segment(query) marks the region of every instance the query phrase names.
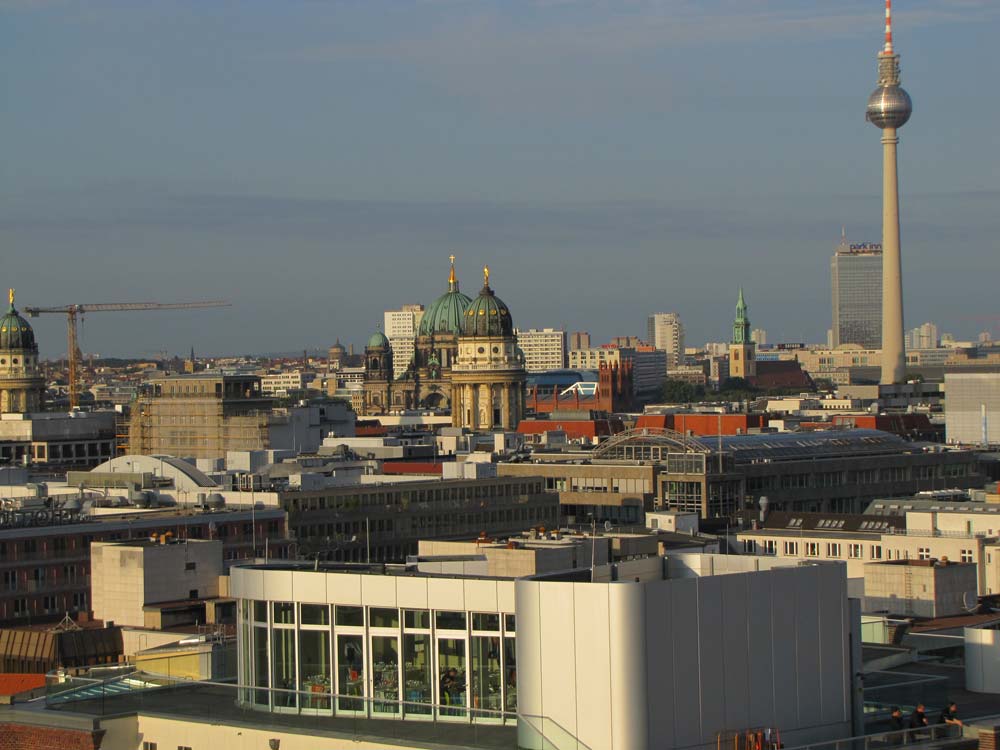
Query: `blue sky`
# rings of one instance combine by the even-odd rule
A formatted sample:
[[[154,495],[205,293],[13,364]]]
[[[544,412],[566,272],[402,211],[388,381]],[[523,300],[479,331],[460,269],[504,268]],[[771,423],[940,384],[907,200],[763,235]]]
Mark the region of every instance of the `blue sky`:
[[[770,340],[822,340],[829,325],[829,256],[845,223],[851,240],[879,240],[881,171],[879,133],[862,119],[865,99],[874,86],[883,10],[880,0],[817,2],[782,0],[363,0],[121,1],[0,0],[0,115],[5,153],[0,162],[0,285],[16,286],[21,304],[226,298],[233,308],[198,312],[94,315],[84,324],[83,349],[105,353],[292,351],[366,339],[388,307],[433,300],[446,286],[448,254],[456,253],[464,291],[475,292],[484,262],[518,325],[590,330],[599,339],[642,332],[648,312],[673,310],[683,315],[691,344],[728,337],[737,287],[745,287],[753,324],[768,329]],[[1000,221],[1000,98],[996,94],[1000,4],[992,0],[897,0],[893,14],[904,85],[914,98],[914,117],[901,132],[900,156],[907,327],[930,320],[962,337],[993,325]],[[65,351],[63,320],[42,318],[36,325],[45,355]]]

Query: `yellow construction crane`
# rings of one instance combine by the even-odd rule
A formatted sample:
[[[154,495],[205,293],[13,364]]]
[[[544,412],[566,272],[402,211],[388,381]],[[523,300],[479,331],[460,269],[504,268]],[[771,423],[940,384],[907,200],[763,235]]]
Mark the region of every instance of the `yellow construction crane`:
[[[81,355],[78,344],[77,331],[77,320],[89,312],[132,311],[190,309],[208,308],[230,306],[228,301],[205,301],[203,302],[171,303],[113,303],[79,304],[49,307],[24,307],[24,312],[31,318],[50,313],[65,314],[67,318],[67,352],[70,408],[79,407],[79,392],[78,371]]]

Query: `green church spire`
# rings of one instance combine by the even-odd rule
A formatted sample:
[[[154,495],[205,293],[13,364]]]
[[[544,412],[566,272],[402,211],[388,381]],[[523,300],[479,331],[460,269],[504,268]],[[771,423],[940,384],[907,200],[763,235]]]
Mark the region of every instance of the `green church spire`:
[[[736,311],[736,316],[733,326],[733,333],[732,344],[747,344],[751,342],[750,325],[750,321],[748,317],[748,308],[744,298],[742,287],[740,287]]]

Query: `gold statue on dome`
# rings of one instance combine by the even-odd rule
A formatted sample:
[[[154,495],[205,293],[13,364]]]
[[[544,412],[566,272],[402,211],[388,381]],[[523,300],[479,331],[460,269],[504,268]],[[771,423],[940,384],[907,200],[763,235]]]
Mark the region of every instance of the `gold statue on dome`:
[[[489,276],[490,272],[488,266],[484,266],[483,273],[484,271],[484,286],[489,287]]]
[[[15,298],[15,292],[14,288],[9,288],[9,303],[11,307],[13,307]]]

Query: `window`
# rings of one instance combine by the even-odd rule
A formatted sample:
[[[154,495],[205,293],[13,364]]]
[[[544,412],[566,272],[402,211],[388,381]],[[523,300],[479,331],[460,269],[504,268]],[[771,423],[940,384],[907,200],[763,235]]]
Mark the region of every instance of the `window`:
[[[857,543],[850,543],[849,546],[849,558],[854,559],[858,559],[862,558],[863,554],[862,550],[863,548],[861,544]]]
[[[973,562],[973,551],[968,549],[964,549],[960,551],[961,562],[965,563],[969,563]]]
[[[922,547],[918,549],[918,560],[929,560],[931,556],[930,553],[930,548]]]
[[[828,543],[826,547],[826,551],[827,557],[834,558],[840,558],[842,553],[841,550],[841,543]]]
[[[798,542],[790,542],[786,541],[783,545],[783,554],[787,556],[798,556]]]
[[[142,746],[142,750],[157,750],[157,743],[148,741],[144,741]]]
[[[807,556],[814,557],[819,556],[819,542],[805,542],[804,545],[804,554]]]
[[[192,571],[196,570],[196,563],[194,562],[188,562],[186,563],[185,564],[185,571]]]
[[[756,554],[756,542],[751,539],[744,539],[743,542],[743,549],[745,554]]]
[[[764,540],[763,545],[764,555],[777,555],[777,540],[769,539],[771,540]]]

